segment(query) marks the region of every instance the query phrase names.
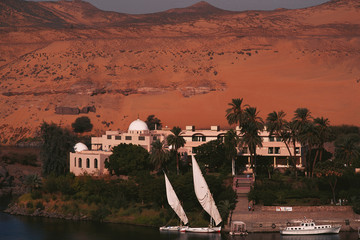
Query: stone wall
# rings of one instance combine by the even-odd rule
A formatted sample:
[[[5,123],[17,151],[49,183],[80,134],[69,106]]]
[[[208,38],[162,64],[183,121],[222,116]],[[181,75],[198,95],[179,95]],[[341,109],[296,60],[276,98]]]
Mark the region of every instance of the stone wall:
[[[352,211],[352,206],[292,206],[292,212],[319,212],[328,211],[335,212],[333,211],[340,212]],[[265,212],[274,212],[276,211],[276,207],[274,206],[262,206],[258,207],[259,210]]]

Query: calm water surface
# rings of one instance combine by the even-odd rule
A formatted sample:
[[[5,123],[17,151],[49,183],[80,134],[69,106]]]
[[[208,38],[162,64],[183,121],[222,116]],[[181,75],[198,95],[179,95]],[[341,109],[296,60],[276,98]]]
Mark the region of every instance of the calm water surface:
[[[231,237],[226,234],[217,234],[161,233],[155,228],[140,227],[128,225],[103,223],[82,222],[69,221],[54,219],[27,217],[13,216],[2,213],[0,213],[0,240],[58,240],[104,240],[108,239],[127,240],[245,240],[333,240],[338,240],[357,239],[357,232],[347,233],[342,233],[338,235],[333,235],[307,236],[303,237],[295,236],[296,237],[289,236],[283,237],[278,233],[249,234],[247,237]]]

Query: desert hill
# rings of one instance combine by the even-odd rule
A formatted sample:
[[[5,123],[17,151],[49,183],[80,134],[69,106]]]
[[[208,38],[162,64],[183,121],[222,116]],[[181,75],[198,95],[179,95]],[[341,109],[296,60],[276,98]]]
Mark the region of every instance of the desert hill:
[[[222,10],[203,2],[181,9],[173,9],[159,13],[134,15],[102,11],[84,1],[32,2],[17,0],[3,0],[0,4],[0,138],[2,143],[13,143],[25,138],[34,136],[41,121],[54,122],[69,126],[79,116],[87,115],[94,125],[94,134],[100,134],[103,130],[116,129],[125,130],[131,121],[139,116],[143,119],[154,113],[165,125],[174,126],[194,125],[199,128],[214,125],[228,126],[224,117],[227,104],[234,98],[242,97],[246,103],[257,107],[262,117],[275,110],[284,110],[290,119],[294,110],[299,107],[308,107],[315,117],[321,116],[329,118],[332,124],[360,124],[360,2],[353,0],[332,1],[313,7],[293,10],[255,11],[236,12]],[[77,113],[72,110],[95,106],[96,111]]]

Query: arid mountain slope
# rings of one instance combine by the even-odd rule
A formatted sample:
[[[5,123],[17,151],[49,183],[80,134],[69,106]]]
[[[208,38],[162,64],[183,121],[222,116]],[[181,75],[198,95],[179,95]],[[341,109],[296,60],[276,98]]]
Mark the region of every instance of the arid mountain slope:
[[[290,119],[294,110],[299,107],[308,107],[315,116],[323,116],[329,118],[332,124],[360,124],[360,2],[353,0],[332,1],[312,8],[291,10],[231,12],[218,9],[204,2],[182,9],[174,9],[155,14],[133,15],[102,11],[85,2],[26,2],[19,0],[6,0],[1,2],[0,43],[0,135],[2,143],[13,143],[23,138],[33,136],[42,121],[51,121],[68,126],[80,115],[60,115],[55,112],[56,107],[81,108],[94,105],[97,111],[87,113],[94,125],[94,134],[109,129],[126,129],[129,123],[138,116],[143,119],[153,113],[168,126],[195,125],[200,128],[215,125],[228,126],[224,117],[227,104],[234,98],[242,97],[246,103],[257,107],[262,117],[274,110],[284,110]]]

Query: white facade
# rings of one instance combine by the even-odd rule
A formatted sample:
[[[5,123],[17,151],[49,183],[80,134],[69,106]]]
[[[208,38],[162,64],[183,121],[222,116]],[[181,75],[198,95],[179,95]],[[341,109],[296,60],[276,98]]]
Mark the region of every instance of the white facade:
[[[75,173],[73,174],[77,176],[81,175],[86,174],[97,176],[108,174],[107,168],[106,170],[105,166],[105,160],[107,160],[112,153],[111,152],[97,151],[93,151],[85,150],[80,152],[70,153],[70,172]]]
[[[91,150],[87,150],[81,145],[77,148],[83,150],[74,153],[70,153],[70,169],[76,176],[86,173],[96,175],[108,174],[104,162],[111,154],[112,148],[122,143],[128,144],[132,144],[141,146],[150,152],[152,143],[157,140],[166,141],[167,136],[171,134],[170,129],[156,130],[149,130],[145,122],[138,119],[130,124],[127,132],[115,131],[106,131],[105,135],[91,138]],[[182,131],[181,135],[186,141],[185,146],[179,149],[180,154],[196,155],[196,148],[205,143],[218,139],[223,140],[227,130],[220,130],[220,126],[213,126],[209,129],[196,130],[194,126],[186,126],[185,130]],[[274,167],[280,168],[285,167],[289,167],[288,156],[289,158],[289,152],[285,145],[281,140],[269,136],[268,131],[264,131],[260,134],[263,140],[263,147],[257,149],[257,155],[273,157]],[[297,143],[295,151],[298,158],[297,163],[297,168],[302,166],[300,154],[300,145]],[[241,148],[239,154],[248,158],[250,164],[250,154],[246,148]],[[294,152],[293,146],[289,146],[293,156]],[[235,130],[239,133],[239,128]]]

